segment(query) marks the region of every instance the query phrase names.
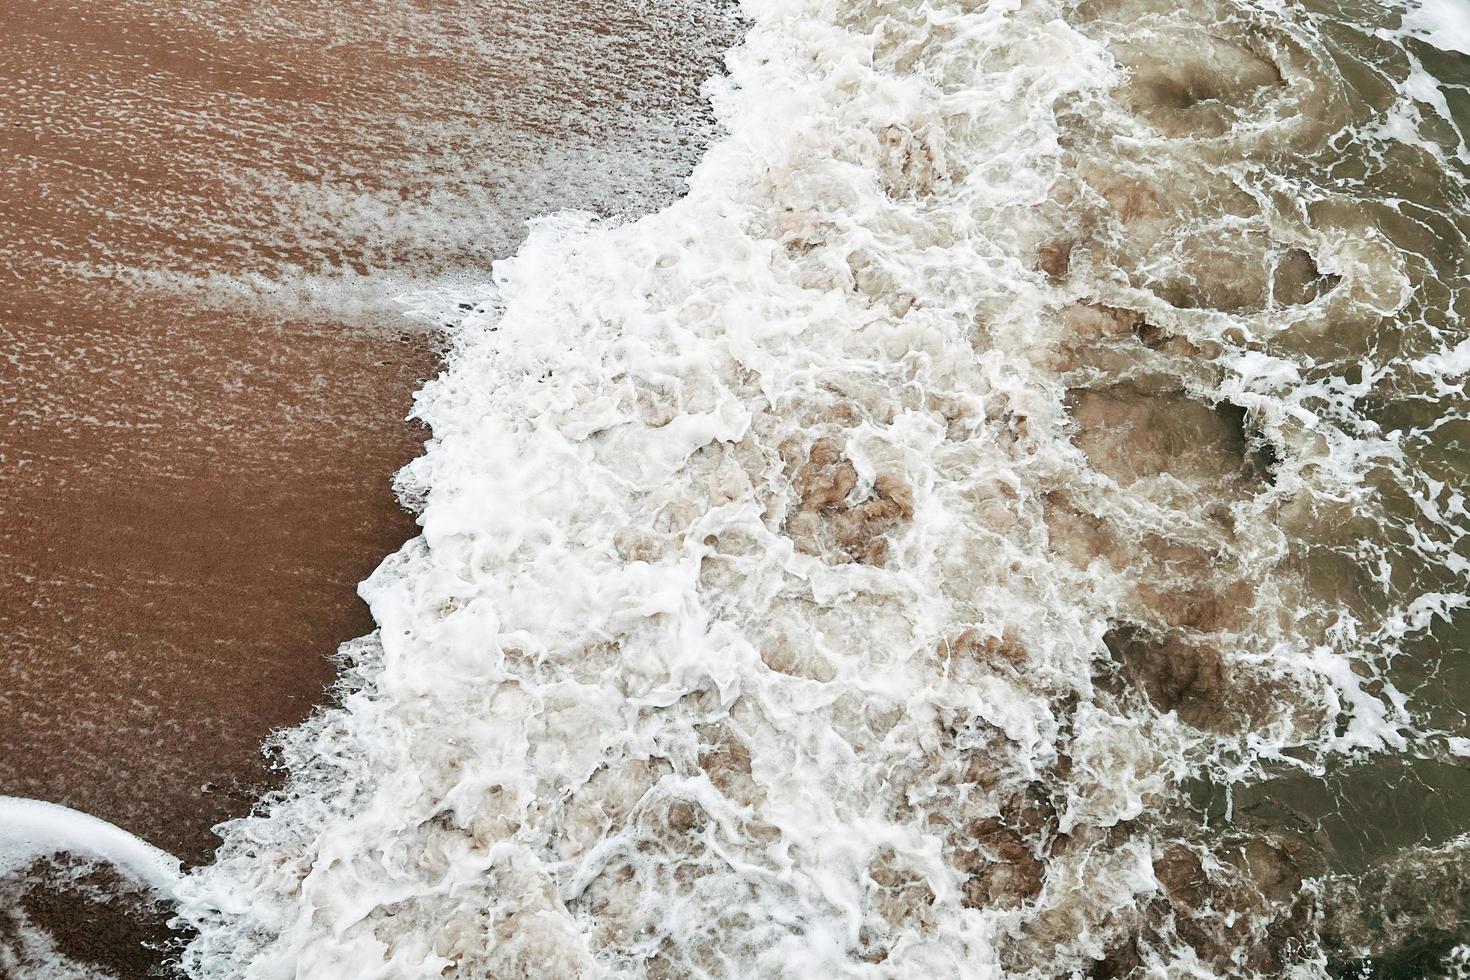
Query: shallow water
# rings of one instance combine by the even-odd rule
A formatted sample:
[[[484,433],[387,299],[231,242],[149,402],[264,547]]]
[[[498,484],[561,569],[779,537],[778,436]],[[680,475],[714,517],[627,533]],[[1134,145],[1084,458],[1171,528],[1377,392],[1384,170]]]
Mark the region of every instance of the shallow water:
[[[1458,42],[1463,0],[1403,7],[1216,1],[1180,8],[1147,0],[755,3],[713,103],[727,134],[706,152],[681,200],[634,222],[552,215],[480,287],[445,281],[409,301],[449,333],[447,369],[416,401],[434,437],[397,481],[422,530],[363,585],[379,630],[345,647],[342,702],[279,740],[292,782],[254,816],[228,825],[218,858],[181,884],[180,921],[197,930],[183,964],[193,976],[919,977],[1452,975],[1470,958],[1470,757],[1465,434],[1470,314],[1470,67]]]
[[[184,917],[202,930],[185,961],[197,976],[283,974],[649,976],[1313,976],[1453,973],[1465,959],[1467,827],[1465,406],[1470,92],[1454,2],[1413,8],[1214,2],[1182,9],[1141,0],[908,5],[747,4],[753,25],[714,104],[730,135],[708,152],[679,203],[629,225],[549,218],[495,275],[495,294],[455,320],[449,370],[419,395],[434,440],[399,480],[424,529],[364,586],[380,630],[351,648],[343,706],[284,739],[296,780],[262,815],[231,826],[219,861],[185,883]],[[267,899],[246,909],[228,899],[243,884]]]
[[[672,4],[260,3],[135,0],[77,3],[16,1],[0,9],[0,490],[0,792],[65,804],[111,822],[196,865],[218,844],[212,825],[243,814],[276,780],[260,743],[274,729],[298,725],[324,697],[338,643],[373,627],[355,585],[415,529],[392,495],[391,474],[422,449],[424,429],[406,420],[414,390],[438,370],[436,324],[405,318],[400,293],[480,278],[524,236],[527,217],[566,206],[619,215],[656,208],[676,194],[712,127],[697,90],[735,34],[723,11]],[[162,956],[138,948],[139,937],[163,934],[153,911],[130,921],[131,894],[100,905],[45,863],[0,881],[0,976],[29,976],[56,953],[80,958],[73,975],[140,977]]]

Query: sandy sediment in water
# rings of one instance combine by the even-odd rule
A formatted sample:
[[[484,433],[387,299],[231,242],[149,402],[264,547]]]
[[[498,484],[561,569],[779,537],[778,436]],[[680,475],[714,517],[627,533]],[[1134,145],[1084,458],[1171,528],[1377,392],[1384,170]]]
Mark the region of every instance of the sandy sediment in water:
[[[675,192],[709,124],[691,105],[732,29],[677,4],[650,16],[635,4],[591,3],[558,12],[520,4],[303,3],[269,11],[233,1],[205,8],[163,0],[68,7],[22,0],[9,6],[0,38],[0,258],[0,402],[0,630],[7,655],[0,659],[0,792],[60,802],[113,822],[192,863],[210,856],[215,822],[243,813],[272,781],[259,745],[271,730],[301,721],[333,680],[335,645],[373,627],[355,584],[417,529],[392,496],[390,474],[419,451],[424,430],[405,420],[415,388],[438,368],[428,327],[407,328],[387,296],[465,272],[477,277],[515,242],[527,217],[566,205],[619,213]],[[66,901],[34,899],[31,919],[57,930],[62,948],[140,976],[150,958],[129,941],[99,942],[97,908],[68,940]],[[107,936],[140,932],[123,917]]]

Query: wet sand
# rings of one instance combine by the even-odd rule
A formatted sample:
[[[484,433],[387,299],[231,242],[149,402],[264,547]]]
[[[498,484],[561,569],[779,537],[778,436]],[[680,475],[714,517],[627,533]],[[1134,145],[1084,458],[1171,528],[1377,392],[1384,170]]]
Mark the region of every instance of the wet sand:
[[[326,652],[373,624],[354,594],[355,582],[415,530],[390,493],[390,473],[414,454],[421,432],[402,421],[418,380],[434,369],[425,338],[392,339],[335,325],[316,327],[235,313],[203,313],[163,302],[125,306],[126,297],[72,290],[67,299],[90,298],[91,310],[6,302],[4,343],[29,355],[5,365],[2,384],[16,407],[4,432],[0,544],[5,557],[0,612],[7,644],[0,718],[7,739],[0,770],[5,792],[55,801],[101,816],[192,862],[205,859],[213,848],[212,824],[249,804],[265,772],[259,742],[269,730],[304,718],[334,674]]]
[[[406,288],[485,276],[490,261],[512,248],[527,217],[568,205],[615,213],[656,205],[677,190],[708,124],[693,107],[733,28],[675,7],[651,13],[634,4],[584,4],[558,11],[523,4],[303,3],[279,7],[229,2],[200,7],[171,0],[66,5],[19,0],[8,5],[0,45],[0,526],[0,792],[63,803],[113,822],[194,864],[210,856],[215,822],[243,813],[271,782],[260,744],[270,731],[304,719],[333,678],[332,650],[373,627],[354,585],[417,529],[390,492],[391,473],[418,452],[425,432],[405,419],[414,389],[437,369],[432,332],[404,321],[387,297]],[[118,948],[108,965],[124,974],[145,969],[149,958]]]

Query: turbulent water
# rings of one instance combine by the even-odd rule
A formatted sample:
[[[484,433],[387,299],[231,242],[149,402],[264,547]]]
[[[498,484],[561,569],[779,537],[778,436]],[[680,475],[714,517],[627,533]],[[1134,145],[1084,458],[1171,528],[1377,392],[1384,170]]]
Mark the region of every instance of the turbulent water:
[[[181,921],[197,930],[182,963],[195,978],[1434,976],[1470,963],[1470,728],[1466,613],[1470,226],[1470,7],[1458,0],[1405,9],[1368,3],[1114,0],[749,0],[749,32],[710,91],[723,129],[675,205],[631,223],[548,216],[478,292],[417,298],[421,314],[451,324],[448,366],[417,400],[434,440],[397,484],[424,530],[363,585],[380,630],[345,648],[341,705],[280,739],[291,786],[227,832],[217,861],[181,884]]]

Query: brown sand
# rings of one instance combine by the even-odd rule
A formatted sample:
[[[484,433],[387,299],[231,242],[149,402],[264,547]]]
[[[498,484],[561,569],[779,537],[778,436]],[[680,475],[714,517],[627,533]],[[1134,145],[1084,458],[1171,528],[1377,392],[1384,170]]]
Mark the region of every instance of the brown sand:
[[[373,626],[354,585],[416,530],[391,497],[389,474],[417,452],[423,431],[403,421],[418,383],[436,369],[429,334],[402,331],[396,312],[362,282],[410,283],[459,270],[478,276],[514,243],[524,217],[565,205],[625,211],[674,188],[701,133],[697,84],[715,70],[733,25],[641,13],[635,1],[544,10],[540,5],[303,0],[292,4],[7,0],[0,46],[0,629],[0,792],[60,802],[112,821],[192,863],[208,859],[216,821],[244,812],[270,782],[259,746],[270,730],[301,721],[334,677],[328,653]],[[106,965],[123,975],[142,975],[150,956],[118,948]],[[299,282],[340,282],[342,272],[363,277],[335,293],[303,295]],[[587,165],[598,146],[626,146],[622,164]],[[67,921],[49,899],[48,925]],[[583,161],[560,176],[553,160]]]

